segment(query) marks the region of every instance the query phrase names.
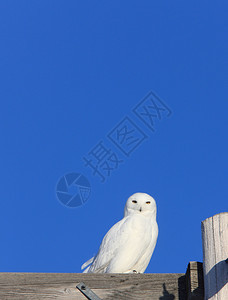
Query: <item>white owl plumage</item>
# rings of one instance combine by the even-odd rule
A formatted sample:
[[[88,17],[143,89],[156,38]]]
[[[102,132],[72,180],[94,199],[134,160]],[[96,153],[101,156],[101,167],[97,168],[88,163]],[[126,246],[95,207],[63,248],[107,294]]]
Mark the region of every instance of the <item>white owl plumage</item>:
[[[93,257],[82,265],[82,269],[86,268],[83,273],[131,273],[135,272],[140,273],[144,273],[148,265],[154,250],[156,244],[158,233],[158,226],[156,220],[157,209],[155,200],[149,195],[145,193],[136,193],[129,197],[125,206],[123,219],[116,223],[107,233],[103,239],[98,252],[97,255]]]

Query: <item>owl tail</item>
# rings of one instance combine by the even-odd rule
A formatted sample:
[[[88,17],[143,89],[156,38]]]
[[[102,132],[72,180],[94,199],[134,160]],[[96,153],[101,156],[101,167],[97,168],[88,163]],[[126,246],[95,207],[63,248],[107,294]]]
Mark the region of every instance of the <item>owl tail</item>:
[[[87,261],[81,266],[81,270],[86,269],[82,272],[84,273],[88,273],[88,271],[90,267],[91,266],[87,266],[89,265],[93,262],[94,258],[93,256],[92,258]]]

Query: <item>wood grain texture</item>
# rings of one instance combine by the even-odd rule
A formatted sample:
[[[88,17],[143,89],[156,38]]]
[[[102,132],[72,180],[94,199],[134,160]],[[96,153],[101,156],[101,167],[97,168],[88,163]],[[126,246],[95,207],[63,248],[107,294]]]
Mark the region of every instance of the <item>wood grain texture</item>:
[[[186,281],[185,274],[100,274],[50,273],[0,273],[0,299],[4,300],[8,299],[13,300],[15,299],[20,300],[32,299],[30,300],[45,299],[72,299],[85,300],[86,298],[76,289],[76,285],[81,282],[84,282],[99,297],[103,300],[114,300],[142,299],[171,300],[175,299],[186,300]]]
[[[203,264],[200,262],[190,262],[187,269],[186,276],[186,282],[187,296],[187,300],[203,300],[204,298],[204,291],[203,272]]]
[[[205,299],[222,300],[228,300],[228,264],[225,262],[228,257],[228,212],[218,214],[203,221],[201,226],[202,230],[203,253],[203,257],[204,263],[203,262],[204,274]]]

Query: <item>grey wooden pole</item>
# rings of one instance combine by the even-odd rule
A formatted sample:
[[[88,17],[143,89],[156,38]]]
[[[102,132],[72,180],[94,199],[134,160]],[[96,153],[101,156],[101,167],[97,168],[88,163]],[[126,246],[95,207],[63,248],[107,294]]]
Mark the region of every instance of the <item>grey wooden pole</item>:
[[[228,236],[228,212],[218,214],[203,221],[201,225],[202,232],[203,254],[204,283],[205,293],[205,299],[220,300],[227,300],[228,298]]]

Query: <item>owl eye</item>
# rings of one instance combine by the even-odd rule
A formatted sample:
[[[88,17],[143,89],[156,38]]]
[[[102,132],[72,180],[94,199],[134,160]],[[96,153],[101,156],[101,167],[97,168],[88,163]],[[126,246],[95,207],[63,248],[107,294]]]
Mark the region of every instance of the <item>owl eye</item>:
[[[152,202],[148,201],[147,200],[146,204],[150,204]]]
[[[132,200],[132,203],[137,203],[137,201],[136,200]]]

